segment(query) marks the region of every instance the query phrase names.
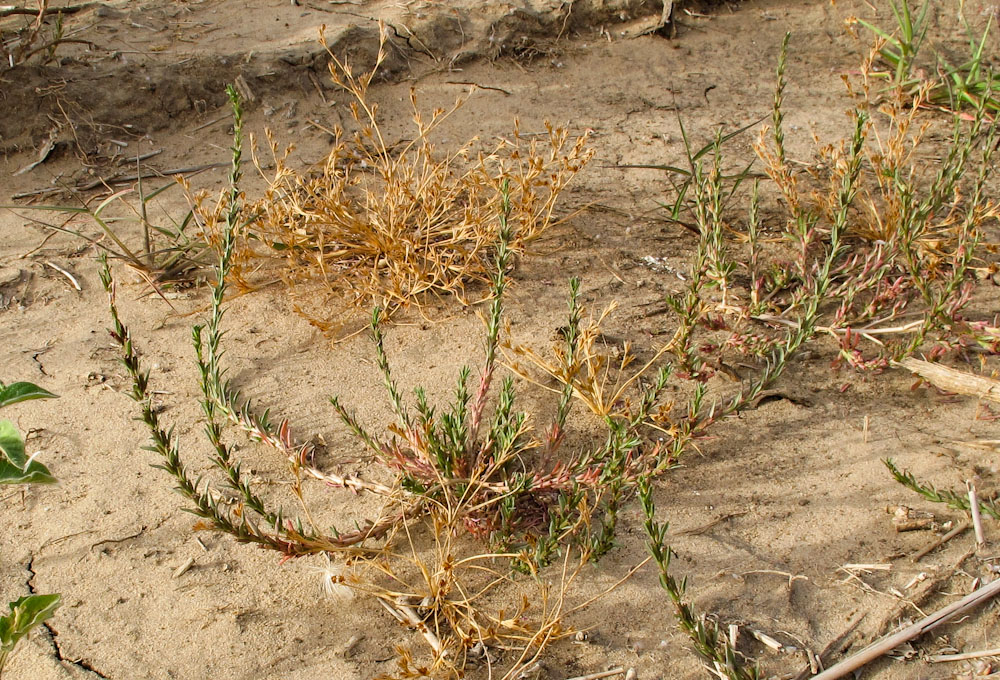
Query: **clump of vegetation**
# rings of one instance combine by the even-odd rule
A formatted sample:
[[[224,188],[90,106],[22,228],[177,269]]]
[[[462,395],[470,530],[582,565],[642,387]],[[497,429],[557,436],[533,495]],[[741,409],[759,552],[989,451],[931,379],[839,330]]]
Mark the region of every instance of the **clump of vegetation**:
[[[1,207],[13,210],[53,212],[70,217],[59,226],[31,217],[26,218],[53,231],[68,234],[89,243],[101,253],[125,264],[144,280],[154,290],[162,294],[162,288],[169,285],[190,283],[200,271],[211,265],[211,246],[193,232],[195,211],[191,209],[177,217],[166,214],[164,221],[155,220],[150,214],[154,199],[179,184],[175,181],[170,181],[149,192],[144,186],[142,169],[138,167],[134,186],[111,192],[106,196],[90,200],[77,195],[80,205],[5,205]],[[75,216],[87,216],[102,232],[96,238],[68,224]],[[141,243],[132,243],[126,234],[132,225],[138,225],[141,235]],[[115,206],[126,214],[113,214]]]
[[[9,604],[9,614],[0,617],[0,677],[9,656],[19,641],[33,629],[51,617],[60,603],[60,594],[32,594],[17,599]],[[54,484],[56,480],[42,463],[25,455],[23,439],[11,421],[3,419],[0,423],[0,484]],[[57,396],[32,383],[18,382],[7,385],[0,383],[0,408],[21,402],[35,399],[52,398]]]
[[[526,141],[516,129],[487,153],[476,152],[474,139],[447,153],[440,153],[431,138],[465,100],[459,99],[450,110],[435,109],[427,119],[420,110],[413,90],[413,139],[394,143],[384,136],[376,104],[369,102],[368,89],[386,54],[384,42],[372,71],[356,76],[348,62],[329,52],[332,80],[352,98],[350,110],[356,129],[352,134],[334,127],[332,149],[320,166],[303,172],[288,165],[289,149],[281,154],[269,134],[268,141],[274,164],[273,173],[263,170],[261,161],[254,160],[268,184],[259,199],[247,202],[234,248],[230,277],[237,286],[252,289],[251,273],[267,261],[283,259],[282,279],[288,286],[298,312],[326,332],[339,330],[338,317],[346,306],[381,307],[385,315],[430,296],[453,295],[466,302],[466,287],[474,282],[486,285],[491,277],[492,248],[498,237],[496,221],[501,183],[506,182],[509,206],[510,248],[517,254],[555,222],[554,209],[558,197],[593,153],[586,148],[586,135],[573,139],[565,129],[548,126],[546,136]],[[222,243],[228,198],[226,194],[211,208],[201,201],[200,220],[211,243]]]
[[[837,363],[876,372],[919,350],[937,358],[948,351],[997,353],[1000,333],[986,321],[972,321],[963,316],[978,278],[997,269],[988,241],[1000,215],[1000,208],[987,191],[995,165],[998,130],[993,117],[992,77],[984,79],[979,98],[965,100],[966,111],[954,109],[945,151],[937,164],[929,162],[927,136],[941,127],[937,114],[931,116],[937,84],[896,79],[889,88],[875,91],[875,63],[884,44],[877,44],[851,91],[860,100],[851,113],[852,135],[820,148],[814,163],[794,162],[786,151],[784,117],[786,37],[780,54],[771,124],[762,130],[755,148],[765,177],[753,177],[749,163],[733,174],[723,153],[724,142],[740,132],[717,135],[713,143],[694,152],[685,133],[688,167],[653,166],[669,173],[674,198],[667,205],[672,221],[690,215],[685,225],[700,235],[684,292],[668,299],[680,323],[665,349],[674,357],[675,373],[705,384],[728,364],[764,358],[764,370],[781,371],[787,355],[813,339],[830,336],[839,348]],[[669,574],[671,547],[664,545],[665,525],[656,522],[649,477],[640,479],[650,553],[661,571],[661,583],[675,606],[678,623],[720,678],[756,678],[710,621],[696,615],[684,600],[685,582]],[[924,485],[888,464],[898,480],[930,499],[962,507],[960,496]],[[751,185],[744,218],[734,215],[741,185]],[[560,374],[528,351],[520,353],[551,376]],[[764,223],[761,202],[768,201],[768,214],[785,217]],[[714,411],[691,428],[703,432]]]
[[[897,26],[891,31],[853,17],[848,20],[848,26],[860,25],[877,36],[877,42],[872,54],[885,66],[884,70],[865,69],[870,77],[886,81],[890,90],[899,88],[912,96],[923,90],[921,105],[956,112],[966,109],[984,108],[992,114],[1000,111],[1000,101],[996,96],[1000,80],[987,66],[984,52],[988,36],[993,26],[994,14],[990,12],[981,36],[977,38],[961,10],[958,15],[965,25],[969,47],[968,59],[960,64],[952,64],[942,54],[936,54],[933,63],[922,58],[922,49],[929,26],[927,19],[931,0],[925,0],[915,13],[907,0],[890,0],[890,7]]]
[[[400,678],[428,672],[441,677],[457,676],[473,656],[492,664],[502,656],[511,678],[553,641],[571,631],[565,619],[575,608],[567,602],[567,591],[587,562],[598,559],[614,546],[620,507],[637,493],[640,481],[663,474],[711,424],[743,407],[779,375],[787,359],[808,335],[791,332],[768,366],[737,395],[713,404],[698,383],[686,408],[675,413],[660,400],[672,374],[672,363],[657,367],[651,361],[638,374],[655,373],[642,387],[634,376],[620,380],[596,363],[593,324],[583,325],[578,282],[571,282],[568,323],[552,369],[562,382],[552,424],[539,431],[532,415],[518,410],[514,379],[498,375],[507,276],[515,256],[511,183],[500,184],[484,345],[485,361],[471,387],[472,368],[462,368],[451,401],[438,410],[418,387],[411,406],[395,381],[384,346],[383,310],[376,308],[370,326],[376,359],[396,421],[383,433],[370,430],[337,395],[330,400],[342,423],[385,469],[387,482],[333,474],[313,466],[310,446],[294,441],[288,421],[276,423],[232,388],[221,365],[224,303],[242,215],[239,188],[242,148],[241,112],[232,91],[236,114],[234,156],[211,309],[205,326],[195,326],[193,336],[201,376],[202,404],[213,464],[222,472],[219,481],[238,494],[239,506],[227,508],[207,481],[190,477],[171,430],[163,425],[129,331],[119,317],[109,270],[103,276],[110,295],[115,340],[122,345],[124,361],[161,462],[204,525],[292,557],[324,553],[339,561],[330,571],[329,582],[373,595],[401,621],[420,632],[432,655],[422,666],[407,650],[400,653]],[[234,448],[223,440],[227,420],[289,461],[293,495],[303,514],[297,519],[250,487]],[[311,478],[329,486],[381,496],[381,513],[349,531],[321,530],[302,496],[302,485]],[[604,435],[567,445],[567,427],[572,404],[580,397],[595,411]],[[509,591],[532,589],[511,612]],[[544,585],[542,570],[558,570],[557,586]],[[651,422],[660,430],[655,438],[646,435]],[[612,394],[602,386],[609,379],[618,385]]]
[[[242,121],[237,95],[231,90],[236,119],[230,187],[205,225],[214,235],[219,255],[209,317],[193,330],[214,479],[191,478],[172,430],[163,423],[130,332],[119,316],[109,269],[102,274],[110,297],[113,330],[156,452],[202,525],[291,557],[324,554],[331,560],[326,583],[372,596],[427,643],[424,655],[400,647],[398,677],[460,677],[469,664],[481,663],[511,679],[571,629],[567,617],[587,602],[573,604],[571,586],[587,566],[614,547],[621,506],[639,497],[645,512],[649,549],[682,627],[720,675],[741,680],[757,677],[709,622],[699,618],[684,599],[686,582],[672,576],[664,525],[656,521],[651,486],[721,419],[746,408],[783,374],[790,357],[822,334],[836,338],[843,362],[864,369],[878,369],[934,341],[942,347],[990,346],[989,328],[962,319],[986,223],[998,212],[986,193],[997,132],[981,102],[968,122],[957,119],[946,156],[933,176],[921,174],[922,94],[898,89],[896,101],[877,107],[864,100],[852,113],[852,129],[845,140],[822,149],[817,162],[801,169],[787,158],[783,120],[787,37],[780,57],[772,123],[756,147],[774,191],[755,181],[745,210],[746,230],[734,229],[734,187],[724,181],[723,134],[704,152],[688,153],[690,167],[683,181],[698,239],[685,289],[668,300],[679,322],[669,342],[637,369],[627,346],[616,358],[599,347],[600,319],[585,321],[576,280],[570,283],[568,320],[551,358],[521,348],[504,336],[504,299],[510,270],[525,234],[518,201],[533,205],[507,168],[475,182],[481,204],[470,213],[484,229],[472,248],[489,289],[482,368],[462,368],[449,402],[435,407],[419,386],[410,402],[392,372],[384,341],[383,320],[412,293],[461,290],[441,277],[417,285],[398,272],[431,271],[392,260],[401,231],[379,231],[388,242],[374,260],[348,259],[365,279],[346,282],[358,301],[377,302],[369,326],[376,362],[396,422],[380,432],[363,423],[339,395],[330,401],[341,422],[384,471],[378,480],[331,473],[315,465],[312,447],[294,439],[289,421],[274,422],[225,380],[222,340],[226,292],[246,271],[251,246],[287,250],[295,269],[314,259],[331,282],[350,275],[334,266],[335,240],[266,239],[267,206],[244,206],[239,187],[242,158]],[[362,105],[371,75],[354,80],[345,64],[334,62],[358,103],[356,118],[368,123],[353,141],[383,187],[434,177],[444,166],[433,162],[426,134],[394,156],[379,135],[374,110]],[[259,494],[244,473],[237,448],[223,437],[227,422],[288,460],[295,517],[276,499]],[[536,426],[537,415],[519,411],[514,379],[502,375],[497,353],[504,347],[557,380],[555,414],[547,428]],[[311,481],[380,498],[379,513],[349,530],[326,529],[304,498],[303,486]],[[317,194],[278,166],[291,183],[272,190],[275,204],[287,199],[281,223],[303,236],[319,221]],[[734,396],[710,399],[707,384],[728,351],[759,357],[757,368]],[[342,169],[354,166],[344,146],[323,175],[359,192],[371,216],[380,210],[363,179]],[[571,407],[579,399],[597,420],[599,436],[569,437]],[[389,214],[422,214],[431,197],[398,189]],[[761,196],[771,197],[786,216],[773,227],[760,219]],[[221,503],[215,484],[225,485],[239,499],[234,507]],[[675,379],[684,388],[675,402],[664,402],[665,389]],[[471,264],[444,269],[468,280]],[[351,215],[346,206],[330,202],[330,214]],[[736,256],[738,233],[749,256]],[[394,163],[412,153],[405,168]],[[449,214],[439,206],[429,216]]]
[[[700,160],[691,164],[692,192],[688,207],[703,238],[687,293],[670,300],[682,322],[670,345],[681,365],[707,379],[732,356],[765,356],[784,341],[785,329],[832,337],[839,346],[839,361],[862,370],[880,370],[921,348],[934,357],[950,350],[997,351],[1000,335],[989,323],[968,321],[963,315],[977,276],[997,268],[983,244],[1000,211],[986,188],[993,173],[998,127],[989,117],[986,97],[967,117],[955,115],[945,155],[932,172],[925,140],[938,121],[927,119],[928,86],[913,92],[902,86],[880,94],[877,104],[867,76],[862,77],[859,104],[851,113],[854,129],[850,138],[821,146],[813,163],[792,162],[785,148],[784,111],[786,37],[779,63],[771,124],[762,130],[755,149],[770,185],[753,180],[745,219],[734,218],[728,205],[736,188],[723,173],[722,136],[717,136],[710,168]],[[784,212],[783,224],[763,224],[760,215],[761,200],[772,200],[769,213]],[[695,345],[690,337],[698,324],[715,330],[713,341]]]

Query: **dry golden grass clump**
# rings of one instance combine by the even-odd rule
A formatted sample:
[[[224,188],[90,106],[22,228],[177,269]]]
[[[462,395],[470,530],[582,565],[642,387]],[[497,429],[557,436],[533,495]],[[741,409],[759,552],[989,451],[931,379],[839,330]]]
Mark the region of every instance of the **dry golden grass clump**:
[[[350,135],[337,125],[332,149],[321,166],[302,171],[288,166],[289,149],[281,153],[269,133],[268,140],[275,170],[266,175],[258,158],[253,160],[269,184],[260,198],[245,205],[245,225],[234,252],[233,281],[242,288],[253,288],[249,275],[265,260],[283,259],[281,275],[292,295],[297,311],[326,332],[339,330],[336,318],[345,308],[381,306],[387,314],[432,295],[453,295],[465,303],[467,284],[488,282],[492,246],[496,244],[500,184],[508,180],[513,231],[512,250],[519,252],[555,222],[554,209],[557,198],[590,157],[586,134],[572,139],[567,130],[547,125],[547,133],[525,141],[515,124],[512,136],[499,140],[489,153],[474,152],[475,138],[453,151],[441,152],[431,140],[432,133],[465,102],[460,97],[450,109],[435,109],[427,120],[418,108],[416,93],[411,90],[413,140],[387,141],[379,124],[378,106],[367,99],[368,88],[386,53],[382,45],[373,71],[355,77],[349,64],[330,53],[330,71],[334,81],[354,98],[349,109],[357,129]],[[213,210],[200,210],[209,239],[218,241],[224,200]]]

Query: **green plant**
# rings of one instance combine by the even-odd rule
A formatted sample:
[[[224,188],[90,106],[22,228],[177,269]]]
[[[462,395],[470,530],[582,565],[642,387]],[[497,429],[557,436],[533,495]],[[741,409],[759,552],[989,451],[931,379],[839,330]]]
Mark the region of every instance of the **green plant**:
[[[202,239],[188,231],[195,222],[194,208],[188,210],[179,221],[168,215],[167,223],[157,224],[150,217],[150,208],[154,200],[169,189],[178,185],[178,181],[171,181],[148,193],[144,189],[141,169],[138,173],[135,186],[113,192],[97,201],[95,206],[79,196],[80,206],[52,205],[25,206],[9,205],[0,206],[12,210],[45,211],[71,216],[87,216],[99,227],[103,235],[97,238],[63,224],[57,225],[26,216],[30,220],[54,231],[68,234],[84,240],[112,258],[123,262],[139,274],[158,292],[163,284],[185,281],[195,272],[208,266],[210,246]],[[138,224],[141,230],[141,247],[130,246],[124,233],[129,225]],[[129,214],[122,216],[108,214],[115,205],[123,206]],[[134,206],[127,198],[133,195],[138,199]],[[106,237],[111,244],[103,242]]]
[[[969,36],[969,59],[958,65],[950,64],[943,56],[937,55],[937,64],[920,65],[918,59],[929,27],[927,18],[930,1],[925,0],[916,14],[911,10],[908,0],[889,0],[897,28],[891,32],[865,21],[853,17],[848,24],[860,24],[875,35],[878,41],[864,70],[865,77],[888,80],[891,88],[901,89],[912,95],[921,90],[927,90],[922,105],[933,105],[951,111],[958,111],[966,107],[974,109],[983,108],[992,112],[1000,112],[1000,101],[994,95],[1000,84],[1000,79],[983,64],[987,39],[993,24],[992,13],[978,41],[966,23]],[[887,72],[879,72],[870,67],[876,55],[891,69]]]
[[[689,219],[682,219],[685,215],[692,216],[699,204],[699,197],[690,195],[692,188],[697,185],[696,173],[701,172],[703,160],[706,156],[718,157],[718,151],[725,143],[751,129],[764,119],[760,119],[735,130],[723,133],[721,129],[717,132],[715,139],[696,150],[693,148],[682,119],[677,117],[685,152],[686,167],[664,164],[622,164],[615,167],[638,169],[652,169],[664,171],[671,188],[673,198],[670,203],[662,203],[661,207],[665,209],[670,220],[692,231],[697,232],[697,225]],[[741,171],[729,174],[718,173],[716,181],[728,184],[725,192],[719,192],[718,199],[720,207],[725,207],[733,199],[741,185],[746,179],[755,177],[749,170],[755,162],[753,158]]]
[[[59,9],[49,9],[49,0],[40,0],[38,10],[28,10],[24,8],[4,6],[0,12],[0,18],[13,13],[21,14],[31,17],[30,21],[11,31],[6,26],[0,33],[0,74],[28,61],[34,54],[45,53],[44,63],[54,60],[56,47],[63,43],[82,43],[90,45],[90,41],[67,38],[64,31],[63,14]],[[55,14],[55,24],[46,31],[46,21],[51,14]]]
[[[865,99],[850,113],[854,122],[851,137],[819,148],[816,162],[803,168],[786,157],[783,110],[788,39],[786,35],[779,58],[771,124],[762,130],[755,149],[769,183],[753,181],[743,230],[729,208],[734,196],[722,173],[725,136],[718,134],[708,152],[691,155],[692,169],[680,176],[690,184],[691,210],[699,240],[684,291],[667,299],[680,323],[668,346],[683,374],[706,380],[733,355],[764,356],[787,341],[782,326],[803,334],[802,343],[819,333],[836,339],[842,362],[866,370],[879,370],[935,340],[932,354],[954,349],[998,347],[998,337],[986,323],[965,320],[961,312],[971,296],[973,272],[996,266],[980,243],[1000,212],[987,190],[994,168],[998,124],[990,120],[985,97],[971,114],[956,115],[947,149],[934,175],[928,175],[924,144],[931,122],[923,120],[928,87],[909,93],[899,87],[877,105]],[[786,217],[776,225],[761,225],[760,200],[776,201]],[[694,342],[699,326],[715,332],[713,341]],[[765,226],[778,236],[761,237]]]
[[[904,469],[899,469],[891,458],[882,460],[884,464],[898,482],[932,502],[945,504],[950,508],[967,512],[971,512],[971,505],[967,495],[959,494],[947,489],[941,490],[932,485],[919,482],[912,473]],[[979,506],[980,512],[994,519],[1000,520],[1000,504],[995,500],[979,499]]]
[[[506,651],[510,679],[554,641],[568,633],[569,589],[586,565],[614,548],[621,507],[639,496],[646,513],[651,552],[682,624],[703,654],[737,679],[755,677],[683,601],[685,583],[670,576],[664,526],[655,522],[650,483],[673,467],[718,421],[747,407],[783,374],[790,357],[822,333],[836,337],[843,359],[865,368],[913,351],[935,332],[945,341],[978,330],[960,318],[984,222],[997,214],[986,193],[996,132],[981,105],[969,126],[957,119],[951,145],[934,178],[920,176],[915,158],[921,139],[918,106],[853,111],[850,135],[820,152],[823,163],[802,172],[788,160],[784,147],[783,98],[787,37],[779,63],[772,127],[762,135],[757,151],[774,186],[754,182],[746,214],[748,259],[740,257],[730,207],[738,194],[724,181],[723,135],[717,135],[708,153],[688,153],[692,224],[699,237],[685,289],[669,300],[679,323],[670,342],[639,369],[631,367],[627,346],[616,362],[598,346],[600,320],[585,321],[578,281],[570,281],[568,319],[551,358],[519,349],[503,336],[508,272],[517,254],[513,182],[498,176],[490,241],[480,246],[489,293],[484,319],[484,359],[475,381],[472,367],[461,368],[450,398],[438,407],[419,386],[410,400],[393,374],[385,340],[386,308],[376,305],[368,326],[394,422],[382,431],[366,424],[337,394],[330,399],[336,416],[381,469],[377,478],[333,474],[315,465],[312,446],[295,440],[289,420],[271,421],[270,413],[245,399],[225,377],[223,320],[232,273],[260,214],[246,209],[240,189],[243,131],[239,98],[230,90],[235,119],[230,185],[213,213],[217,262],[209,315],[192,331],[213,474],[194,479],[182,459],[180,444],[162,418],[131,334],[120,317],[107,261],[101,276],[108,291],[113,330],[155,451],[202,526],[292,557],[325,554],[331,561],[327,581],[372,596],[427,643],[430,660],[399,650],[399,677],[459,677],[472,654]],[[554,416],[547,428],[535,427],[536,415],[522,411],[514,378],[500,375],[498,351],[507,346],[559,382]],[[288,461],[291,512],[274,493],[258,491],[244,470],[241,450],[227,440],[230,425]],[[302,490],[310,481],[378,497],[376,515],[343,531],[313,512]],[[752,324],[766,325],[754,353],[764,359],[735,395],[711,399],[708,386],[715,352],[746,350]],[[777,227],[781,250],[772,252],[760,215],[761,191],[787,212]],[[570,435],[572,406],[578,399],[588,407],[600,430]],[[897,334],[903,339],[874,343],[883,353],[870,360],[856,346],[857,340]],[[918,320],[899,332],[884,325],[914,311]],[[664,404],[666,387],[677,378],[681,397]],[[215,485],[227,486],[236,503],[223,503]],[[732,343],[707,343],[728,330]],[[750,277],[737,276],[742,260]],[[355,84],[362,96],[369,81]]]
[[[758,680],[761,676],[759,669],[745,665],[727,637],[721,633],[717,623],[704,616],[700,616],[684,598],[687,587],[687,578],[682,578],[679,582],[670,572],[670,563],[675,554],[669,545],[664,544],[669,522],[657,523],[650,477],[645,477],[640,480],[638,493],[645,518],[644,527],[647,537],[647,548],[658,568],[660,585],[670,598],[678,625],[691,639],[698,654],[711,665],[716,676],[730,680]]]
[[[44,464],[25,454],[23,439],[13,423],[3,419],[0,423],[0,479],[0,484],[19,484],[24,483],[49,484],[57,482]],[[45,398],[55,398],[55,395],[31,383],[25,382],[17,382],[9,385],[0,384],[0,408],[24,401]]]
[[[0,676],[10,654],[19,640],[33,628],[51,617],[55,609],[59,606],[60,598],[58,594],[45,595],[28,595],[10,603],[10,613],[0,618]],[[49,484],[57,482],[47,468],[35,459],[25,456],[23,439],[11,421],[1,420],[0,425],[0,450],[3,456],[0,460],[0,484]],[[28,400],[57,397],[55,395],[30,382],[17,382],[7,385],[0,383],[0,408]]]
[[[654,367],[655,360],[625,380],[595,357],[596,324],[583,325],[578,281],[571,281],[568,322],[552,370],[561,381],[553,423],[539,433],[528,414],[518,410],[514,379],[497,377],[508,271],[515,257],[510,184],[501,182],[485,324],[484,363],[471,389],[472,368],[462,368],[451,400],[438,410],[418,387],[411,405],[395,380],[385,348],[382,310],[376,308],[369,323],[376,361],[396,421],[383,433],[371,430],[336,396],[330,400],[341,421],[386,472],[387,482],[329,473],[312,465],[311,446],[295,443],[288,420],[276,422],[232,388],[222,367],[224,303],[242,216],[239,187],[242,151],[242,120],[238,97],[230,91],[236,119],[229,193],[223,204],[216,276],[208,318],[192,332],[201,379],[201,403],[219,482],[236,493],[237,506],[224,506],[208,480],[191,478],[181,458],[180,446],[154,405],[148,377],[115,302],[115,287],[106,261],[101,278],[108,290],[115,342],[119,343],[155,452],[202,525],[292,557],[323,553],[338,559],[329,581],[376,597],[395,616],[418,631],[432,654],[426,671],[446,678],[459,675],[472,649],[485,647],[517,653],[505,677],[513,677],[552,641],[569,633],[564,620],[575,608],[566,603],[567,591],[587,562],[598,559],[614,546],[620,507],[635,496],[640,478],[663,474],[712,423],[744,407],[779,376],[788,358],[810,335],[793,331],[760,373],[739,394],[720,402],[709,402],[702,384],[696,385],[686,411],[675,415],[660,399],[672,375],[672,364]],[[302,515],[290,516],[276,499],[262,496],[250,484],[235,448],[224,440],[227,421],[288,460],[292,496]],[[382,512],[349,531],[320,528],[301,491],[308,480],[381,497]],[[566,444],[571,406],[579,398],[594,410],[604,434],[570,446]],[[713,201],[720,187],[698,171],[698,195]],[[400,676],[408,677],[420,670],[409,651],[400,651]],[[513,613],[502,592],[525,591]],[[719,239],[707,225],[702,232],[706,253]],[[541,572],[559,568],[558,586],[547,586]],[[653,443],[647,435],[650,422],[668,435]],[[642,388],[637,378],[648,372],[656,375]]]
[[[819,161],[803,170],[791,162],[785,150],[784,112],[785,68],[789,39],[786,35],[780,54],[771,124],[762,131],[756,150],[770,184],[754,181],[749,194],[745,233],[739,230],[728,206],[732,197],[723,183],[722,134],[682,177],[692,197],[691,210],[699,237],[684,290],[668,299],[679,324],[668,346],[679,372],[704,384],[730,352],[769,357],[751,386],[770,384],[783,370],[790,355],[822,334],[832,336],[839,346],[839,360],[864,369],[878,369],[935,341],[932,354],[951,348],[998,350],[997,337],[990,325],[965,320],[960,313],[972,295],[973,271],[990,253],[981,246],[987,228],[1000,213],[986,191],[993,169],[998,126],[988,118],[987,98],[980,99],[971,115],[956,115],[944,158],[932,176],[923,173],[922,147],[929,124],[921,120],[927,87],[910,94],[901,89],[877,107],[866,99],[853,110],[851,136],[819,150]],[[672,601],[680,627],[719,676],[737,680],[759,676],[740,660],[713,622],[698,616],[684,600],[686,581],[675,579],[669,572],[672,550],[664,544],[666,525],[655,521],[651,475],[638,478],[638,493],[645,515],[650,554],[659,567],[661,583]],[[721,413],[730,413],[746,404],[745,394],[709,407],[703,404],[704,390],[696,389],[688,407],[689,419],[652,419],[673,437],[702,435]],[[760,210],[762,194],[786,212],[776,237],[764,239]],[[887,462],[899,480],[930,499],[962,507],[962,497],[922,485]],[[706,332],[725,339],[715,342],[704,342]],[[996,510],[989,503],[980,503],[987,515]],[[740,261],[746,277],[737,276]]]
[[[9,614],[0,618],[0,677],[8,657],[14,649],[19,640],[35,627],[42,624],[52,616],[60,604],[60,595],[55,594],[47,595],[31,595],[22,597],[10,603],[10,610]]]

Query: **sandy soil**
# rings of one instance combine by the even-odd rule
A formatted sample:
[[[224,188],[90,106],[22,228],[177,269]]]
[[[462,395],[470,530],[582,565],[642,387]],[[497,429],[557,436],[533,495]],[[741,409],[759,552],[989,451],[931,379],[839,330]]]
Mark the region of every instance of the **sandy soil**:
[[[770,0],[677,6],[676,38],[649,32],[661,17],[660,2],[636,0],[397,2],[110,0],[66,17],[65,35],[91,43],[59,45],[56,64],[22,66],[2,74],[0,130],[2,197],[129,171],[128,157],[163,150],[145,162],[161,171],[227,161],[229,124],[222,87],[239,76],[249,93],[247,130],[273,127],[281,142],[295,142],[302,165],[323,157],[329,138],[311,122],[343,120],[345,99],[329,82],[316,32],[325,23],[332,48],[370,62],[377,48],[375,17],[389,22],[394,36],[384,77],[373,89],[391,135],[405,135],[409,88],[418,87],[424,106],[448,105],[473,82],[482,86],[448,124],[452,140],[503,135],[519,117],[522,131],[541,131],[545,120],[592,132],[596,156],[561,201],[561,215],[591,206],[551,233],[517,269],[509,303],[515,340],[543,349],[563,320],[567,277],[582,277],[584,300],[595,311],[614,299],[622,305],[605,332],[649,350],[673,323],[661,309],[664,293],[677,290],[694,237],[660,216],[665,183],[661,172],[615,168],[619,163],[678,163],[684,153],[677,118],[703,144],[719,125],[732,130],[769,115],[775,60],[783,33],[792,31],[786,116],[792,154],[810,157],[813,132],[826,140],[846,134],[848,100],[840,76],[858,66],[865,46],[844,32],[844,19],[854,14],[889,25],[887,3]],[[333,600],[320,592],[319,559],[287,562],[213,534],[197,533],[146,443],[105,326],[109,323],[93,250],[80,240],[0,210],[1,378],[34,381],[61,396],[5,410],[61,482],[57,487],[10,490],[0,500],[0,593],[8,600],[30,592],[60,592],[65,603],[48,625],[22,644],[9,665],[11,679],[126,678],[371,678],[394,671],[394,645],[420,643],[371,599]],[[804,664],[803,648],[820,651],[864,612],[847,652],[966,593],[993,562],[965,559],[974,539],[968,533],[914,565],[909,557],[934,538],[930,532],[895,533],[885,507],[903,503],[954,521],[958,514],[924,502],[894,482],[879,460],[890,455],[921,477],[955,489],[975,473],[989,489],[997,482],[997,455],[967,445],[997,435],[974,401],[910,389],[912,377],[897,371],[869,377],[830,369],[832,355],[820,351],[799,357],[774,398],[728,422],[656,490],[695,607],[741,629],[740,648],[772,674],[796,673]],[[247,393],[296,421],[297,433],[322,435],[332,449],[346,438],[326,403],[335,392],[374,423],[389,416],[366,338],[358,336],[333,346],[292,310],[285,294],[274,286],[233,301],[228,317],[230,374]],[[641,678],[699,678],[708,675],[677,629],[655,573],[648,567],[568,622],[591,631],[587,642],[557,642],[530,677],[560,679],[623,666]],[[208,299],[204,286],[180,292],[169,307],[122,267],[121,309],[137,333],[169,421],[175,423],[195,473],[205,471],[189,327]],[[389,349],[403,387],[451,385],[462,358],[478,362],[481,326],[474,313],[449,299],[430,307],[431,322],[407,317],[389,331]],[[576,603],[605,589],[645,556],[639,508],[625,510],[619,549],[584,574]],[[913,656],[951,646],[965,652],[998,646],[1000,611],[993,605],[915,644]],[[862,671],[868,679],[949,678],[974,666],[885,659]],[[947,49],[958,34],[951,1],[932,2],[933,39]],[[153,206],[159,216],[184,211],[181,194],[170,191]],[[219,189],[224,169],[192,176],[195,188]],[[995,292],[982,288],[973,308],[987,314],[998,307]],[[966,15],[981,24],[994,4],[967,0]],[[253,468],[263,479],[283,468],[262,453]],[[847,562],[891,565],[851,577],[840,568]],[[790,647],[778,653],[750,637],[756,629]],[[748,160],[750,135],[732,141],[730,153]],[[35,168],[17,175],[52,139],[51,153]],[[78,291],[50,263],[71,272],[83,289]],[[173,572],[190,558],[194,565],[176,579]],[[662,257],[666,266],[650,268],[646,256]],[[74,227],[96,236],[94,226],[80,220]],[[309,496],[322,505],[326,491],[316,487]],[[2,18],[5,31],[26,17]],[[486,668],[470,669],[469,677],[488,678]],[[536,394],[526,406],[550,403]],[[365,465],[340,461],[345,472]],[[904,589],[920,573],[928,580]]]

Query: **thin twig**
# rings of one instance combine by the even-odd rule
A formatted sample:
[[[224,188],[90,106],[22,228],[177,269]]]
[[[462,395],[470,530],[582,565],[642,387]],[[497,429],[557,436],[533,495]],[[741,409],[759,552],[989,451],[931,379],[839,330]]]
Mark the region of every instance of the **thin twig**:
[[[77,291],[81,291],[82,289],[76,278],[70,273],[68,271],[49,261],[45,261],[44,264],[52,268],[66,277]]]
[[[211,126],[219,122],[230,119],[232,117],[228,114],[227,114],[204,123],[194,128],[191,132],[199,131],[203,129]]]
[[[481,85],[481,84],[469,81],[446,81],[446,84],[461,85],[471,86],[480,89],[497,91],[509,96],[513,93],[500,87],[485,85]]]
[[[962,522],[951,530],[921,550],[912,557],[911,561],[915,563],[940,546],[967,530],[970,526],[970,522]]]
[[[71,5],[60,7],[53,7],[44,9],[41,14],[41,18],[49,14],[72,14],[102,4],[101,2],[87,2],[77,5]],[[4,6],[0,8],[0,18],[17,15],[40,16],[39,10],[20,7]]]
[[[856,329],[848,328],[838,328],[827,326],[816,326],[816,332],[838,335],[845,335],[849,332],[872,336],[908,333],[918,330],[923,322],[921,319],[901,326],[874,328],[868,327]],[[768,323],[774,323],[797,329],[799,326],[799,322],[773,315],[764,314],[751,316],[752,319]]]
[[[992,656],[1000,656],[1000,648],[993,648],[995,649],[984,650],[973,652],[955,654],[939,655],[932,655],[926,658],[928,662],[933,663],[949,662],[974,659]]]
[[[86,191],[105,186],[127,184],[137,180],[185,174],[195,174],[210,169],[227,167],[228,163],[219,162],[196,166],[184,167],[161,171],[157,170],[152,170],[142,173],[138,177],[133,173],[125,173],[106,178],[99,178],[82,184],[78,184],[71,187],[52,187],[15,194],[11,198],[16,200],[65,191]]]
[[[842,677],[878,658],[900,645],[918,637],[985,602],[1000,593],[1000,578],[980,588],[971,594],[910,626],[873,644],[856,654],[851,656],[816,676],[811,680],[834,680]]]
[[[985,541],[976,486],[973,480],[967,480],[966,484],[968,490],[971,514],[976,540],[977,547],[982,547],[985,543]]]
[[[566,680],[598,680],[619,675],[625,674],[627,670],[622,667],[617,667],[605,671],[579,676],[575,676]]]

